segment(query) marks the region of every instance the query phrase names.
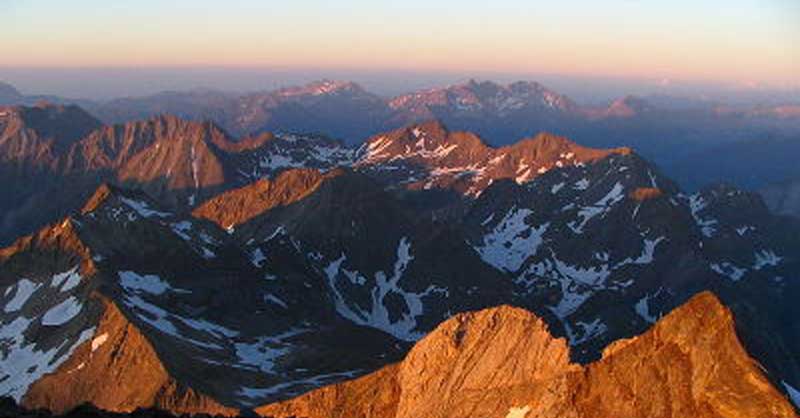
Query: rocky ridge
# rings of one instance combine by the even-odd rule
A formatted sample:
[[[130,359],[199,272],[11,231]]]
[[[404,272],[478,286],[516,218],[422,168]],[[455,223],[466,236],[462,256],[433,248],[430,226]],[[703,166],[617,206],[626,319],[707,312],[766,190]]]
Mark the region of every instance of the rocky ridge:
[[[662,319],[646,334],[616,343],[605,350],[602,359],[585,366],[570,363],[566,341],[551,337],[544,323],[529,312],[511,307],[503,307],[454,316],[416,344],[403,361],[366,377],[314,391],[293,400],[257,408],[259,415],[271,417],[431,417],[602,417],[619,414],[629,417],[760,417],[797,416],[789,402],[771,386],[755,361],[749,358],[736,337],[732,315],[713,295],[703,292]]]

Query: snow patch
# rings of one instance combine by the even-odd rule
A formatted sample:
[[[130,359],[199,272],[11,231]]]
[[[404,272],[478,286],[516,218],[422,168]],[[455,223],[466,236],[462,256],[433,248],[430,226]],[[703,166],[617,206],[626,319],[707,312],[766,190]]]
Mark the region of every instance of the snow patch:
[[[403,276],[409,264],[414,258],[410,252],[411,245],[407,238],[403,237],[398,244],[397,253],[397,259],[391,277],[382,271],[375,273],[375,286],[371,292],[371,307],[368,312],[349,305],[338,289],[337,282],[343,264],[346,259],[344,254],[323,269],[328,278],[329,285],[334,294],[335,306],[339,314],[357,324],[377,328],[405,341],[415,341],[423,336],[422,332],[413,331],[417,328],[416,317],[422,314],[424,310],[422,299],[427,296],[434,293],[446,293],[446,290],[430,285],[424,292],[416,293],[403,290],[399,285],[399,281]],[[388,309],[384,303],[385,299],[390,292],[400,296],[405,303],[408,312],[403,312],[401,318],[393,322],[390,318]],[[354,277],[347,277],[349,281],[354,282]]]
[[[182,221],[175,223],[171,224],[171,227],[174,232],[183,239],[187,241],[191,241],[193,239],[187,233],[192,230],[192,223],[188,221]]]
[[[615,269],[629,264],[648,264],[654,261],[654,255],[656,247],[659,243],[666,239],[663,235],[661,237],[654,239],[656,240],[646,239],[644,240],[642,253],[635,259],[629,258],[621,262],[614,267]]]
[[[298,395],[304,392],[307,392],[309,388],[314,388],[346,378],[354,378],[358,373],[357,369],[356,371],[339,372],[320,375],[299,379],[287,381],[268,387],[263,388],[241,387],[237,392],[240,398],[240,402],[250,405],[255,405],[251,400],[258,399],[277,394],[285,394]]]
[[[650,310],[649,305],[650,295],[646,295],[637,302],[634,307],[637,314],[646,321],[652,324],[656,322],[658,318],[650,314]]]
[[[193,142],[191,147],[190,154],[192,173],[192,179],[196,190],[200,188],[199,179],[198,173],[199,171],[198,163],[196,157],[196,142]],[[194,205],[194,195],[192,197],[190,205]]]
[[[571,346],[579,345],[607,332],[607,326],[602,322],[600,318],[596,318],[595,320],[589,323],[579,321],[575,323],[575,329],[569,326],[566,321],[564,323],[568,338]]]
[[[760,270],[765,267],[769,266],[773,267],[778,265],[782,260],[783,258],[777,255],[774,251],[770,250],[762,250],[755,253],[755,263],[753,267],[754,270]]]
[[[716,230],[713,225],[717,224],[719,222],[714,219],[704,219],[700,216],[700,212],[707,206],[707,202],[698,194],[694,194],[689,197],[689,202],[691,214],[694,219],[696,224],[700,227],[702,234],[706,237],[712,237]]]
[[[174,289],[166,282],[162,280],[159,276],[153,275],[140,275],[132,271],[119,271],[118,275],[120,279],[120,285],[128,291],[132,291],[136,293],[144,292],[154,295],[160,295],[169,290],[174,290],[180,293],[188,293],[188,291],[181,289]]]
[[[557,184],[556,184],[551,187],[551,192],[552,194],[556,194],[564,187],[566,183],[562,182]]]
[[[262,267],[263,263],[266,259],[266,257],[261,249],[262,248],[257,248],[251,252],[251,261],[254,266],[258,267]]]
[[[108,333],[104,333],[94,338],[91,343],[91,352],[95,351],[99,348],[107,341],[108,337]]]
[[[84,330],[70,345],[71,339],[65,339],[59,344],[45,351],[38,349],[35,343],[27,343],[24,334],[33,321],[22,316],[9,323],[0,325],[0,344],[3,348],[0,352],[0,393],[13,397],[18,403],[28,390],[29,386],[46,374],[53,372],[67,359],[71,356],[75,348],[90,338],[94,333],[94,328]]]
[[[575,282],[590,286],[598,286],[603,285],[611,273],[607,264],[599,265],[591,267],[583,268],[567,264],[557,259],[554,259],[556,268],[559,273],[564,276]]]
[[[529,168],[521,174],[517,176],[516,175],[515,182],[518,184],[522,184],[526,182],[532,178],[533,168]],[[540,170],[544,169],[543,168],[539,170],[540,175],[544,173]]]
[[[8,302],[4,308],[5,313],[9,313],[20,310],[26,303],[30,297],[41,285],[41,283],[36,283],[24,278],[18,281],[14,287],[16,288],[16,292],[13,298]],[[6,292],[7,295],[11,288],[10,286]]]
[[[51,279],[51,287],[56,287],[62,286],[60,290],[62,292],[66,292],[76,287],[80,282],[81,278],[80,274],[77,273],[79,266],[75,266],[75,267],[68,271],[54,275]]]
[[[602,287],[611,273],[607,264],[584,268],[570,265],[558,259],[553,255],[553,261],[548,260],[532,265],[528,269],[524,275],[530,274],[549,277],[560,284],[562,298],[557,304],[548,308],[563,322],[565,318],[573,313],[587,300],[592,296],[594,288]]]
[[[588,189],[588,188],[590,184],[588,179],[584,178],[574,183],[573,188],[573,189],[581,191]]]
[[[161,212],[156,210],[150,209],[148,204],[142,201],[121,197],[120,200],[136,212],[141,216],[145,218],[153,217],[153,216],[162,218],[170,216],[170,213]]]
[[[784,381],[782,381],[782,384],[786,390],[791,400],[797,408],[800,408],[800,391],[799,391]]]
[[[483,237],[483,242],[474,248],[485,262],[500,270],[514,272],[518,271],[527,259],[535,255],[539,247],[544,241],[543,237],[550,224],[545,223],[537,227],[532,227],[525,223],[525,219],[534,212],[529,209],[512,207],[495,227],[493,230]]]
[[[200,347],[210,349],[221,349],[222,347],[216,344],[206,342],[186,337],[179,333],[176,327],[169,317],[170,315],[190,326],[194,324],[196,328],[202,329],[201,324],[209,324],[205,321],[191,320],[173,315],[157,306],[146,301],[137,295],[125,295],[123,302],[127,307],[147,314],[145,315],[137,314],[138,318],[161,332]]]
[[[59,304],[53,307],[45,313],[41,320],[41,324],[47,326],[59,326],[68,322],[76,316],[82,310],[82,305],[75,297],[71,296]]]
[[[306,332],[306,329],[292,329],[281,334],[269,337],[259,337],[253,342],[248,343],[238,342],[234,344],[235,349],[238,360],[237,366],[243,368],[254,370],[258,370],[262,372],[275,374],[275,362],[282,357],[290,352],[290,344],[284,340]]]
[[[743,278],[747,271],[746,269],[740,268],[729,262],[724,262],[720,263],[714,263],[710,264],[710,268],[717,273],[724,276],[729,277],[732,281],[737,281]]]
[[[579,234],[582,233],[585,226],[591,219],[599,215],[603,216],[616,204],[623,200],[624,196],[624,188],[621,183],[617,182],[613,188],[601,199],[592,205],[581,208],[578,212],[578,216],[582,218],[580,222],[574,221],[570,222],[568,225],[574,232]]]
[[[526,405],[527,406],[519,407],[520,408],[514,407],[510,408],[508,413],[505,418],[525,418],[530,410],[531,412],[531,407]]]
[[[270,302],[271,302],[280,306],[285,309],[288,309],[288,305],[282,300],[276,296],[272,294],[269,294],[265,296],[265,301]]]

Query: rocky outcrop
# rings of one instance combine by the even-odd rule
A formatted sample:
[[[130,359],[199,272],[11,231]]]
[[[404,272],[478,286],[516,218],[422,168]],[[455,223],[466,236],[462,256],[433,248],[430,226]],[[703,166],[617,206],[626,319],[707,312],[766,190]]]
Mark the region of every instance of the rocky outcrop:
[[[70,219],[66,218],[59,223],[47,226],[36,233],[17,239],[12,245],[0,249],[0,263],[7,269],[12,272],[31,269],[35,271],[45,271],[56,266],[62,266],[79,264],[81,273],[86,275],[95,273],[96,266],[91,258],[91,251],[79,237],[74,224]]]
[[[711,293],[701,293],[663,319],[643,335],[619,342],[607,348],[601,360],[585,366],[570,363],[566,341],[551,337],[542,321],[526,311],[517,308],[501,307],[456,316],[443,324],[416,345],[403,362],[357,380],[321,389],[292,400],[257,408],[259,415],[271,417],[321,417],[341,416],[381,418],[442,417],[609,417],[797,417],[788,401],[770,382],[756,363],[747,355],[736,336],[732,314]]]
[[[630,198],[640,202],[661,197],[663,193],[659,188],[655,187],[639,187],[629,194]]]
[[[369,375],[350,381],[324,387],[288,401],[273,404],[255,409],[259,415],[271,417],[337,418],[376,418],[393,417],[397,415],[398,404],[401,396],[401,388],[398,381],[399,365],[390,365]]]
[[[273,208],[290,204],[306,197],[318,188],[324,179],[337,173],[332,173],[325,175],[314,169],[292,169],[282,173],[272,180],[266,178],[259,180],[252,184],[223,193],[205,202],[193,211],[193,215],[198,218],[207,219],[225,228],[239,225]]]
[[[129,412],[141,407],[153,407],[177,414],[188,413],[205,413],[227,415],[237,415],[238,411],[221,405],[212,399],[180,384],[171,377],[147,339],[119,310],[114,303],[101,297],[104,311],[93,338],[77,348],[71,357],[53,373],[45,376],[32,385],[23,399],[22,405],[33,408],[44,408],[57,413],[63,413],[84,403],[91,403],[103,410],[118,412]]]
[[[736,335],[733,316],[712,293],[700,294],[662,319],[649,331],[638,337],[619,341],[606,348],[600,361],[589,365],[575,385],[574,397],[579,416],[603,417],[608,415],[654,417],[796,417],[792,407],[782,394],[770,383],[758,363],[747,355]]]

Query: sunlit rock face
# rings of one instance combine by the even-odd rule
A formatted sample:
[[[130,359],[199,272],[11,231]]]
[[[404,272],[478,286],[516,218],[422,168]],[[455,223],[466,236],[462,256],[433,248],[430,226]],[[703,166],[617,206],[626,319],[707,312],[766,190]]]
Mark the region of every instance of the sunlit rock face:
[[[445,322],[416,345],[402,362],[360,379],[317,390],[293,400],[257,408],[259,415],[274,417],[304,416],[311,417],[475,417],[604,417],[619,414],[629,417],[678,416],[714,417],[795,417],[793,406],[770,383],[756,363],[745,352],[736,336],[731,313],[711,293],[702,293],[669,314],[643,335],[619,342],[606,349],[601,360],[584,366],[570,363],[566,340],[553,338],[542,321],[523,309],[503,307],[459,315]]]

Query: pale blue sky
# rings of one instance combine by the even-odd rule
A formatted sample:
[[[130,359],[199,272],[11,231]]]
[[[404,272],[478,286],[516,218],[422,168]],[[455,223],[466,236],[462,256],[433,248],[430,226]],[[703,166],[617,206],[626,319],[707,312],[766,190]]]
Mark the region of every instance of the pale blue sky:
[[[532,73],[655,78],[798,86],[800,70],[800,0],[674,0],[670,1],[638,0],[586,1],[570,0],[527,1],[425,0],[386,1],[348,0],[331,1],[313,0],[275,1],[241,0],[160,0],[111,1],[89,0],[0,0],[0,56],[4,56],[0,67],[227,67],[289,69],[333,69]]]

